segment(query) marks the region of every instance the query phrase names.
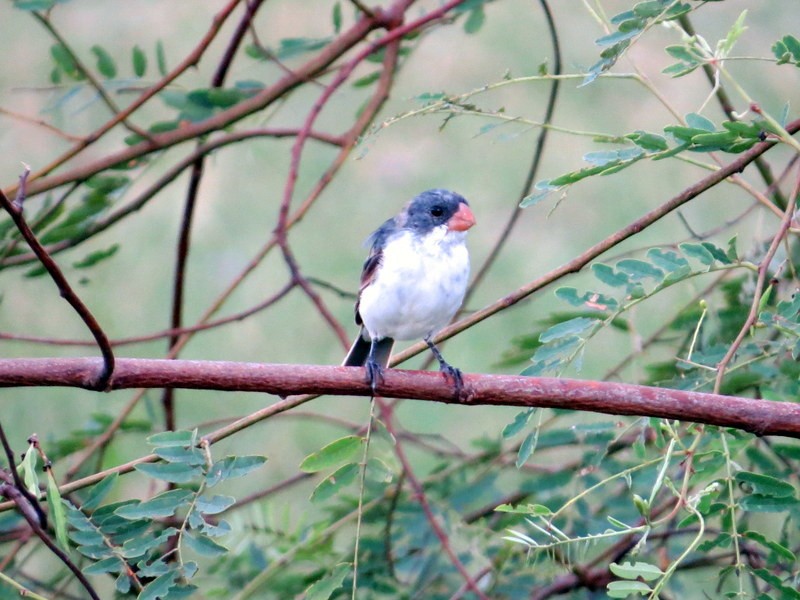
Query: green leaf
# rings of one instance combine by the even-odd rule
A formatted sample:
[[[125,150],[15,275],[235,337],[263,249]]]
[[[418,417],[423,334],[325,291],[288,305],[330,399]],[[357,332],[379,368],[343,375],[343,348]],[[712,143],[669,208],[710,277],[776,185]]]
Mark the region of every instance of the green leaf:
[[[235,498],[229,496],[215,495],[211,497],[202,496],[196,499],[195,508],[203,514],[218,514],[231,507],[236,502]]]
[[[33,445],[29,444],[21,462],[17,467],[19,473],[27,490],[33,495],[39,496],[39,481],[37,468],[38,460],[38,455]]]
[[[159,73],[162,77],[166,76],[168,72],[165,53],[163,43],[160,39],[156,44],[156,55],[157,65]]]
[[[518,451],[515,461],[515,465],[519,470],[528,461],[535,451],[537,445],[539,434],[538,428],[528,434],[524,439]]]
[[[370,482],[384,485],[390,483],[394,480],[394,471],[382,460],[376,457],[372,457],[367,460],[366,475],[366,480]]]
[[[72,55],[64,45],[58,43],[51,46],[50,53],[57,67],[68,76],[75,80],[80,80],[84,78],[84,74],[80,72]]]
[[[330,43],[331,37],[317,38],[308,38],[302,37],[300,38],[287,38],[280,40],[279,47],[275,52],[276,58],[283,60],[306,53],[315,51],[323,48]]]
[[[657,152],[667,150],[669,145],[663,136],[656,134],[647,132],[640,130],[638,130],[633,133],[625,135],[625,137],[631,140],[633,143],[647,151]]]
[[[721,248],[709,242],[702,242],[702,246],[712,255],[714,259],[723,264],[730,264],[727,252]]]
[[[364,438],[360,436],[346,436],[328,444],[318,451],[307,456],[300,465],[300,470],[307,473],[312,473],[331,468],[347,461],[363,448]]]
[[[341,30],[342,22],[342,12],[341,3],[337,1],[334,5],[332,11],[332,21],[334,29],[334,33],[338,34]]]
[[[198,443],[198,435],[197,430],[178,430],[176,431],[168,431],[157,433],[146,438],[147,443],[156,447],[184,447],[193,446]]]
[[[600,319],[595,319],[583,317],[577,317],[555,325],[540,334],[539,339],[542,343],[547,343],[559,339],[573,335],[578,335],[600,323]]]
[[[736,474],[736,482],[745,492],[778,498],[795,497],[795,488],[791,483],[766,475],[744,471],[741,471]]]
[[[697,113],[690,113],[685,116],[685,121],[690,128],[698,129],[707,132],[712,132],[716,131],[716,127],[712,121],[705,117]]]
[[[735,235],[728,241],[727,248],[725,254],[730,263],[736,263],[739,259],[737,249],[737,236]]]
[[[105,49],[98,45],[94,45],[91,49],[92,53],[97,57],[97,69],[106,79],[112,79],[116,77],[117,71],[115,63],[112,57]]]
[[[521,432],[529,422],[535,411],[535,408],[529,408],[518,413],[515,417],[513,421],[505,426],[502,432],[502,437],[505,439],[511,438]]]
[[[181,537],[184,544],[199,555],[209,557],[218,557],[228,553],[228,548],[219,544],[202,534],[196,534],[188,533]]]
[[[719,54],[724,58],[729,55],[730,52],[737,41],[747,28],[744,24],[745,19],[747,15],[747,10],[743,10],[723,40],[722,39],[718,45]]]
[[[57,0],[14,0],[14,7],[21,10],[32,11],[44,11],[48,10],[54,6]]]
[[[533,366],[526,368],[521,374],[524,376],[539,376],[543,373],[551,371],[555,371],[562,366],[564,361],[573,355],[583,345],[583,340],[577,336],[569,336],[541,346],[536,351],[532,359]]]
[[[546,517],[553,514],[551,510],[545,506],[540,504],[530,504],[513,506],[509,504],[502,504],[493,509],[497,512],[500,512],[516,514],[521,514]]]
[[[206,477],[207,485],[212,486],[224,480],[243,476],[262,466],[267,460],[265,456],[249,455],[242,456],[230,456],[216,462],[209,471]]]
[[[537,182],[534,187],[535,192],[523,198],[519,205],[522,208],[530,207],[538,203],[554,191],[560,189],[560,186],[551,186],[549,180],[547,180]]]
[[[112,473],[93,486],[87,498],[81,505],[81,511],[92,511],[98,507],[112,489],[118,479],[119,475],[118,473]]]
[[[478,32],[485,22],[485,15],[483,5],[481,3],[469,12],[467,20],[465,21],[463,29],[466,34],[473,34]]]
[[[191,465],[201,466],[206,464],[206,457],[201,449],[194,447],[184,447],[169,446],[165,447],[158,447],[154,449],[154,453],[166,462],[173,463],[183,463]]]
[[[771,49],[778,60],[777,64],[794,64],[800,67],[800,40],[791,35],[787,35],[773,44]]]
[[[637,581],[613,581],[608,584],[607,589],[607,594],[609,598],[626,598],[632,594],[639,594],[644,595],[649,594],[652,590],[646,583]]]
[[[160,600],[166,599],[181,573],[175,569],[157,577],[143,588],[137,597],[137,600]]]
[[[69,543],[67,533],[67,523],[65,510],[65,506],[62,500],[58,486],[52,473],[52,469],[48,468],[46,472],[47,477],[46,490],[46,498],[48,507],[48,511],[56,536],[57,543],[63,549],[69,551]]]
[[[588,153],[583,156],[584,161],[601,166],[610,165],[614,166],[618,165],[623,161],[628,161],[643,156],[644,150],[640,147],[633,147],[616,150],[592,152]]]
[[[137,45],[132,50],[132,63],[134,75],[141,78],[146,74],[147,66],[147,57],[144,51]]]
[[[198,466],[181,463],[144,463],[135,465],[136,470],[152,478],[173,483],[188,483],[197,479],[203,475],[203,470]]]
[[[375,71],[353,81],[352,87],[357,88],[361,88],[366,87],[379,80],[381,75],[381,71]]]
[[[664,276],[664,272],[659,268],[647,262],[635,259],[625,259],[616,263],[616,268],[621,271],[627,274],[635,281],[640,281],[649,278],[659,282],[663,280]]]
[[[157,535],[153,535],[148,527],[138,535],[126,540],[118,551],[123,558],[130,560],[134,560],[140,558],[153,549],[167,542],[169,538],[176,534],[177,530],[171,527],[163,530]]]
[[[314,489],[310,497],[311,502],[321,502],[330,498],[336,494],[342,489],[354,483],[359,472],[360,466],[355,463],[349,463],[339,468],[333,473],[322,480]]]
[[[692,243],[683,243],[678,246],[685,256],[697,260],[703,264],[709,266],[713,265],[714,261],[713,255],[702,244]]]
[[[571,287],[563,287],[556,290],[555,294],[558,298],[567,302],[574,306],[596,311],[605,311],[616,310],[618,306],[618,302],[615,298],[596,292],[590,291],[584,292],[581,296],[575,288]]]
[[[687,274],[691,271],[687,260],[675,252],[670,250],[666,251],[658,248],[652,248],[647,253],[647,258],[658,267],[669,273],[679,272]]]
[[[797,559],[796,555],[788,548],[775,541],[767,539],[761,532],[751,531],[747,531],[742,534],[744,538],[752,540],[760,544],[773,552],[782,559],[792,562],[795,562]]]
[[[340,563],[329,574],[318,580],[306,589],[304,598],[307,600],[329,600],[332,594],[342,587],[345,578],[352,569],[352,565],[348,563]]]
[[[633,580],[640,578],[646,581],[651,581],[660,578],[664,573],[661,569],[654,565],[644,562],[637,562],[633,563],[627,562],[623,564],[613,563],[609,564],[609,568],[613,574],[620,578]]]
[[[148,500],[122,506],[115,510],[114,514],[125,519],[131,520],[140,519],[154,519],[163,518],[171,516],[180,508],[190,501],[194,494],[188,490],[177,489],[164,492]]]
[[[758,494],[752,494],[742,498],[739,503],[740,508],[745,511],[754,512],[781,512],[796,509],[800,503],[796,498],[788,497],[763,496]]]
[[[601,263],[595,263],[591,265],[591,269],[594,275],[604,284],[614,287],[626,287],[630,280],[627,274],[618,271],[608,265]]]
[[[82,572],[87,575],[99,575],[107,573],[118,573],[123,572],[123,562],[118,556],[112,556],[82,568]]]
[[[109,258],[115,254],[119,248],[119,244],[115,243],[109,248],[92,252],[81,260],[73,263],[73,267],[79,269],[88,268],[100,262]]]

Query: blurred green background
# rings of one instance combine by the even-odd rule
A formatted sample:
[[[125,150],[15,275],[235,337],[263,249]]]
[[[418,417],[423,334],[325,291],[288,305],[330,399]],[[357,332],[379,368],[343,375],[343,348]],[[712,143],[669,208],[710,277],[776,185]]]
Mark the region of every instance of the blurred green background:
[[[444,115],[404,119],[379,132],[356,150],[305,220],[290,231],[290,240],[304,273],[355,293],[368,234],[418,192],[431,187],[451,188],[469,198],[479,223],[469,235],[474,268],[482,264],[517,202],[538,131],[512,123],[480,134],[488,119],[458,116],[440,130]],[[479,309],[569,259],[706,175],[704,170],[676,161],[641,164],[616,176],[592,179],[575,186],[557,205],[552,199],[525,210],[503,253],[465,310]],[[193,323],[273,232],[293,141],[259,139],[220,150],[209,159],[201,190],[188,272],[186,323]],[[56,258],[112,339],[167,328],[175,244],[187,182],[186,172],[134,217]],[[378,122],[421,106],[415,98],[424,93],[462,93],[502,79],[534,74],[553,56],[542,12],[535,2],[511,0],[486,4],[484,26],[468,35],[460,21],[428,31],[404,63]],[[105,47],[122,67],[112,95],[122,105],[131,99],[130,48],[141,45],[152,63],[157,42],[162,41],[170,68],[192,49],[224,2],[200,0],[118,2],[82,0],[58,5],[51,18],[85,57],[94,43]],[[0,10],[6,58],[0,68],[0,108],[43,119],[77,136],[100,125],[108,116],[91,90],[49,85],[50,41],[43,27],[5,1]],[[345,350],[297,290],[279,304],[244,321],[195,336],[181,356],[187,358],[266,362],[339,364]],[[553,123],[568,130],[623,134],[639,129],[658,132],[677,120],[654,96],[635,81],[600,80],[581,88],[579,79],[563,81]],[[13,423],[12,443],[21,449],[28,434],[36,431],[44,442],[89,425],[92,413],[116,414],[133,392],[99,394],[70,389],[7,389],[0,391],[3,423]],[[24,278],[18,269],[3,271],[0,332],[86,340],[87,332],[47,278]],[[465,332],[443,346],[448,361],[468,372],[518,372],[497,366],[513,337],[530,331],[537,320],[563,307],[548,289]],[[275,481],[295,472],[301,457],[342,433],[313,419],[278,416],[224,442],[219,452],[267,453],[271,463],[258,476]],[[770,57],[770,45],[797,21],[797,0],[729,1],[707,5],[691,16],[696,29],[714,44],[746,8],[748,30],[737,44],[737,56]],[[673,61],[662,48],[679,40],[676,32],[660,27],[648,33],[612,71],[640,70],[681,115],[699,110],[711,90],[701,71],[674,81],[660,72]],[[495,440],[517,409],[448,406],[408,401],[400,409],[401,421],[414,431],[444,435],[460,445],[483,435]],[[583,2],[552,2],[566,73],[580,73],[596,62],[600,51],[593,41],[606,33],[586,7],[613,15],[632,6],[629,1]],[[36,170],[68,148],[71,143],[5,113],[0,114],[0,182],[8,188],[26,162]],[[330,35],[333,1],[269,2],[256,21],[260,40],[275,47],[282,38]],[[188,426],[244,415],[276,400],[266,395],[178,391],[178,424]],[[798,98],[798,69],[783,68],[779,78],[755,60],[728,65],[765,109],[778,115],[786,98]],[[736,187],[721,184],[681,211],[694,231],[704,231],[741,212],[752,200]],[[474,98],[480,107],[539,121],[543,115],[549,83],[518,83]],[[550,178],[583,166],[582,154],[607,148],[588,137],[552,131],[537,178]],[[288,273],[276,252],[240,288],[220,314],[233,314],[259,302],[282,286]],[[607,331],[590,344],[579,377],[596,378],[634,347],[637,337]],[[368,91],[344,86],[326,108],[315,128],[336,133],[347,128]],[[250,117],[248,125],[299,126],[318,91],[306,89],[269,114]],[[686,227],[673,215],[615,250],[615,254],[689,237]],[[302,200],[336,150],[311,142],[304,153],[295,202]],[[366,398],[327,398],[314,401],[307,409],[365,424],[369,410]],[[192,148],[187,144],[171,149],[138,174],[128,194],[133,196]],[[276,66],[244,57],[237,59],[229,80],[270,80],[279,74]],[[180,88],[206,87],[223,45],[214,43],[206,60],[178,81]],[[772,228],[774,216],[757,213],[738,227],[740,254],[746,254],[765,222]],[[685,303],[703,282],[661,295],[641,310],[666,312]],[[355,334],[351,300],[324,289],[320,292],[336,316]],[[54,347],[3,340],[3,356],[53,356]],[[104,461],[109,466],[145,453],[139,436],[114,446]],[[158,392],[151,390],[132,416],[162,428]],[[121,243],[114,258],[81,272],[68,266],[93,251]],[[118,349],[119,356],[162,357],[166,340]],[[90,150],[93,158],[121,147],[124,132]],[[58,347],[59,356],[96,354],[93,348]],[[718,123],[724,117],[713,99],[702,113]],[[157,99],[145,114],[160,119],[165,106]],[[414,10],[421,14],[438,3],[421,1]],[[625,377],[634,382],[639,374],[634,364]],[[581,288],[581,275],[567,282]],[[242,486],[263,487],[263,479]],[[759,188],[756,175],[744,174]],[[364,65],[361,76],[376,66]]]

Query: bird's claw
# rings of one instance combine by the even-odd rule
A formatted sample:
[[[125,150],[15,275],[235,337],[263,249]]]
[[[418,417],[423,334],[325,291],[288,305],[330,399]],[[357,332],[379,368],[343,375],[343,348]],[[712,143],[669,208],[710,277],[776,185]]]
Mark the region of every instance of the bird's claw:
[[[461,399],[464,386],[463,383],[463,378],[461,370],[445,362],[440,367],[440,371],[442,372],[446,379],[452,380],[455,390],[455,396]]]
[[[368,360],[365,364],[366,370],[366,380],[370,385],[370,386],[374,396],[377,392],[378,385],[383,383],[384,379],[382,366],[377,362]]]

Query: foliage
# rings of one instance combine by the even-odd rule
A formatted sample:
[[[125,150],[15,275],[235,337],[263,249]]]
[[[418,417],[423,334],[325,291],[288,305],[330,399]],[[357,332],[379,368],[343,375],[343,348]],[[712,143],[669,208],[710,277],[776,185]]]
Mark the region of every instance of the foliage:
[[[400,0],[378,11],[361,2],[327,1],[325,12],[297,6],[288,32],[267,3],[231,1],[205,17],[207,31],[185,46],[151,31],[110,43],[101,28],[78,28],[79,3],[66,0],[13,0],[14,19],[42,27],[34,76],[41,115],[1,108],[13,127],[33,127],[47,140],[27,185],[24,218],[46,252],[78,287],[103,324],[125,321],[131,337],[113,343],[169,343],[140,354],[179,357],[191,340],[194,357],[239,356],[289,362],[296,344],[305,359],[331,362],[350,316],[354,276],[343,291],[329,272],[337,250],[358,246],[353,233],[373,217],[371,196],[341,191],[393,188],[395,164],[410,152],[406,132],[415,131],[411,147],[442,181],[450,154],[423,148],[422,138],[448,139],[457,178],[486,191],[505,184],[491,171],[487,148],[504,155],[508,174],[535,132],[538,145],[523,193],[493,208],[510,219],[506,235],[483,234],[485,269],[474,288],[495,300],[492,317],[550,282],[559,286],[536,295],[544,310],[518,312],[510,342],[494,330],[474,346],[476,370],[513,369],[528,377],[573,375],[790,403],[800,398],[800,298],[797,277],[798,116],[780,84],[797,79],[800,43],[768,5],[735,14],[729,3],[656,0],[581,4],[594,33],[573,24],[577,4],[540,2],[555,24],[533,63],[525,53],[522,76],[493,63],[494,78],[472,89],[449,70],[480,68],[474,58],[498,43],[492,28],[504,7],[528,16],[530,5],[472,0],[416,5]],[[126,404],[94,400],[36,424],[45,432],[0,479],[0,593],[53,598],[84,597],[92,587],[100,597],[178,598],[412,598],[683,597],[800,598],[800,446],[795,440],[651,417],[600,417],[571,410],[524,408],[514,416],[462,408],[433,423],[425,413],[397,416],[408,404],[374,398],[369,418],[342,402],[298,412],[312,397],[251,409],[215,395],[207,408],[200,392],[130,393]],[[31,297],[55,298],[47,270],[11,217],[0,218],[0,268],[8,295],[3,331],[26,326]],[[49,303],[34,310],[47,335],[2,333],[55,356],[62,345],[94,346],[62,335]],[[12,470],[21,475],[26,492],[47,498],[47,530],[65,554],[56,563],[27,517]],[[522,284],[552,245],[576,253],[576,264],[544,276],[542,285]],[[531,114],[530,89],[548,90],[554,107],[565,94],[584,95],[584,108]],[[541,218],[549,201],[549,218],[567,220],[560,237],[522,231],[519,217]],[[459,54],[443,69],[425,53],[447,33],[458,38]],[[495,262],[514,231],[526,234],[510,279]],[[7,429],[36,412],[23,396],[9,397],[0,420]],[[181,25],[177,7],[153,5],[179,32],[198,31],[200,8]],[[655,221],[690,202],[700,213],[653,235]],[[222,328],[275,312],[253,329],[266,330],[252,355],[243,329]],[[693,181],[751,155],[743,170],[704,188]],[[503,60],[519,60],[511,39],[530,34],[521,26],[502,31]],[[332,218],[319,200],[335,180],[342,198]],[[172,318],[166,331],[131,316],[138,310]],[[213,170],[238,148],[232,184]],[[365,163],[388,147],[387,169],[359,167],[351,152]],[[223,207],[196,208],[209,187],[225,200]],[[258,266],[270,271],[254,293],[243,283]],[[214,337],[194,339],[202,330],[235,331],[229,346]],[[182,217],[162,208],[181,185]],[[611,90],[624,118],[594,97]],[[585,231],[606,240],[580,253]],[[189,249],[204,256],[203,269],[189,270]],[[215,321],[213,314],[228,301],[238,309]],[[620,216],[628,224],[616,234],[602,233]],[[130,279],[139,283],[129,303],[122,303]],[[593,54],[572,55],[587,40],[594,42]],[[729,24],[717,41],[710,39],[718,23]],[[369,169],[379,178],[355,187]],[[79,583],[70,565],[88,577],[89,586]],[[710,230],[698,233],[688,222],[693,218]],[[655,118],[635,104],[659,107]],[[671,206],[654,218],[654,203]],[[439,117],[437,133],[424,117]],[[628,100],[630,85],[644,97]]]

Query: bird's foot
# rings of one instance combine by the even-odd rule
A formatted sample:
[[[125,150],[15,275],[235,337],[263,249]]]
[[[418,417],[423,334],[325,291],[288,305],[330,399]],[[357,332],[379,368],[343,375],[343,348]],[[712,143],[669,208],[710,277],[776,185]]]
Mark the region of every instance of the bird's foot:
[[[383,374],[383,367],[376,361],[368,359],[365,363],[366,373],[366,380],[370,385],[370,386],[374,396],[377,392],[378,385],[383,383],[384,379]]]
[[[464,386],[463,383],[463,379],[461,370],[445,362],[440,365],[440,371],[444,374],[445,378],[451,380],[454,386],[455,392],[455,396],[461,399]]]
[[[463,380],[462,373],[459,369],[452,366],[446,362],[441,353],[432,341],[430,336],[424,338],[424,340],[439,363],[440,367],[440,371],[444,374],[446,378],[452,380],[455,390],[455,395],[459,400],[462,398],[463,384]]]

